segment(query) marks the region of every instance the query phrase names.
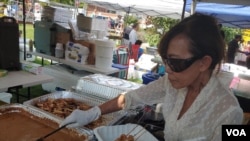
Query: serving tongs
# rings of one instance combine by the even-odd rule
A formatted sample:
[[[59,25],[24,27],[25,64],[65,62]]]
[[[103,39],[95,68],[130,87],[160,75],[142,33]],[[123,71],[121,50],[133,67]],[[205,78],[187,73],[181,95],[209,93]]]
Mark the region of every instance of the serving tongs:
[[[143,109],[143,114],[137,122],[136,126],[129,131],[126,135],[127,137],[130,136],[133,131],[138,127],[139,127],[139,124],[141,121],[146,115],[148,113],[152,111],[152,107],[148,105],[145,105]],[[135,141],[139,139],[140,138],[143,133],[144,135],[145,130],[144,129],[145,125],[143,128],[138,131],[138,132],[132,135],[135,139],[134,138]]]
[[[67,126],[67,125],[75,123],[76,122],[72,122],[67,124],[66,124],[58,128],[44,136],[39,138],[40,139],[35,140],[38,141],[44,141],[44,139],[59,131]]]

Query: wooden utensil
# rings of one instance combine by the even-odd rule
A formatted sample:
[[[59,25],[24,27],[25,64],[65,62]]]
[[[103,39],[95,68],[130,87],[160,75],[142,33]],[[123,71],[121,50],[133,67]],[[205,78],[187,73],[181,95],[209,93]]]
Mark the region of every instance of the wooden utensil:
[[[68,123],[68,124],[66,124],[54,130],[55,130],[42,137],[41,137],[35,141],[44,141],[45,138],[47,138],[48,136],[51,136],[53,134],[61,130],[61,129],[65,128],[68,125],[73,123]],[[74,122],[73,122],[74,123]]]

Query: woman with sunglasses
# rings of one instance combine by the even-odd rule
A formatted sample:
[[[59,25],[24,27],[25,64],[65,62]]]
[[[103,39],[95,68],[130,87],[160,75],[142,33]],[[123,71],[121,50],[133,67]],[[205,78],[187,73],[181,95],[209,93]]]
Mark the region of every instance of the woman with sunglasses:
[[[242,124],[243,118],[243,112],[237,100],[233,94],[229,89],[229,84],[226,80],[226,76],[219,72],[220,65],[224,58],[224,42],[219,30],[215,19],[209,16],[200,14],[195,14],[186,18],[179,23],[167,32],[161,40],[158,47],[159,53],[166,65],[166,75],[138,89],[120,95],[116,98],[109,101],[99,106],[94,107],[87,111],[76,110],[61,123],[61,126],[72,121],[76,122],[72,127],[82,126],[98,118],[101,114],[105,114],[124,109],[129,109],[138,105],[145,104],[149,105],[157,103],[163,103],[162,111],[164,116],[165,122],[164,136],[166,141],[181,141],[185,140],[200,141],[221,141],[222,124]]]

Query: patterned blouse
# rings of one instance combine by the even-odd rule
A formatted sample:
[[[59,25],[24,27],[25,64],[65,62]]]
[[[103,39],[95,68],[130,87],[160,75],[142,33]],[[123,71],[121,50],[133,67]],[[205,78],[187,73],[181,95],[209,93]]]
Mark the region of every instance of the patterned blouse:
[[[177,89],[173,88],[170,82],[169,82],[167,74],[159,79],[154,81],[147,85],[147,87],[143,86],[136,90],[130,91],[125,94],[125,109],[128,109],[139,104],[149,104],[163,103],[162,111],[164,116],[165,122],[164,136],[166,141],[220,141],[222,135],[221,129],[223,124],[242,124],[243,118],[243,112],[239,105],[238,101],[229,88],[228,82],[226,82],[228,78],[220,73],[220,75],[213,74],[207,84],[202,90],[188,110],[186,111],[180,119],[177,119],[180,112],[186,96],[187,92],[187,88]]]

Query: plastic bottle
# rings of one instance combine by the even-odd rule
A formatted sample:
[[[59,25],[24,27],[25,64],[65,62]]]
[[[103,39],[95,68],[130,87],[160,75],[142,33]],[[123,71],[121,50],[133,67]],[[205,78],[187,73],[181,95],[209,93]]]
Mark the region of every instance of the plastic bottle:
[[[30,38],[29,43],[29,51],[31,51],[32,53],[33,49],[33,42]]]
[[[55,57],[59,58],[63,58],[64,54],[63,44],[62,43],[58,43],[56,44],[55,53]]]

